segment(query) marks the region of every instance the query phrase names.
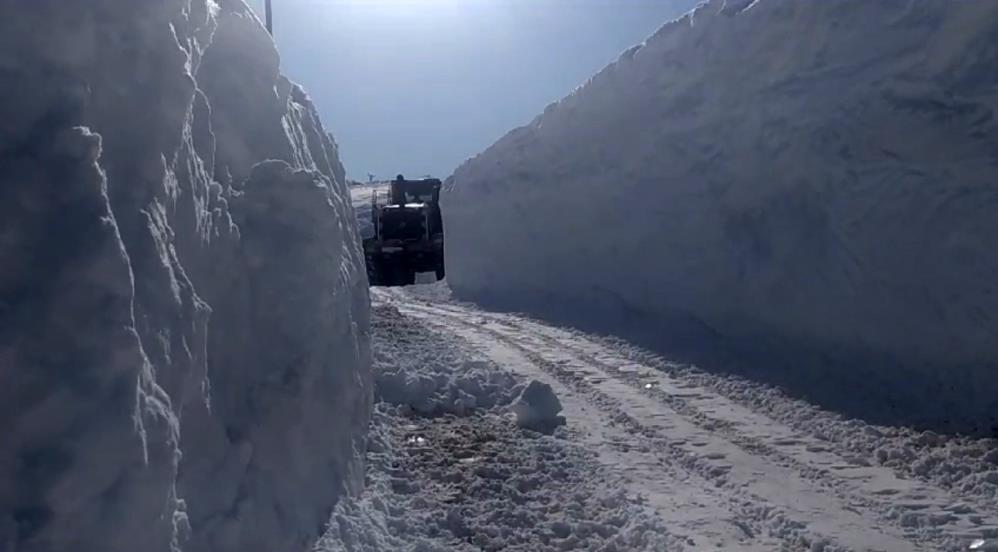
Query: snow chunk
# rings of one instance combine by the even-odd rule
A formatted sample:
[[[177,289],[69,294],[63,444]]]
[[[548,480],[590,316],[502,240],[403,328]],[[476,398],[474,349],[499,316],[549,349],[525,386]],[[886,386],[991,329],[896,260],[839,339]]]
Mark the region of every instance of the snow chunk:
[[[562,405],[550,385],[533,379],[523,391],[512,408],[518,426],[546,433],[552,432],[556,427],[563,425],[566,421],[564,417],[559,415],[562,409]]]

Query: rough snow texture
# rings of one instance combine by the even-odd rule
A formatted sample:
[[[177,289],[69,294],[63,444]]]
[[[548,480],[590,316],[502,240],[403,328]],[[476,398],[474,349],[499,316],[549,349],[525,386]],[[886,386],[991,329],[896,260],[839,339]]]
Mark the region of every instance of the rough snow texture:
[[[576,444],[549,436],[527,437],[506,419],[477,412],[465,417],[407,418],[385,403],[379,403],[372,428],[368,491],[362,499],[341,502],[337,507],[328,531],[315,549],[320,552],[379,552],[392,549],[417,552],[538,551],[632,551],[663,552],[682,549],[657,517],[643,508],[639,497],[627,494],[615,486],[617,475]]]
[[[401,314],[395,307],[382,303],[373,309],[372,335],[378,396],[385,401],[376,403],[367,453],[367,488],[364,495],[338,503],[327,532],[316,547],[317,552],[380,552],[390,550],[425,552],[523,550],[534,551],[584,550],[599,551],[653,551],[678,550],[677,541],[637,497],[618,489],[618,474],[600,464],[593,453],[567,439],[544,436],[518,429],[505,408],[524,388],[521,377],[487,359],[452,334],[437,331]],[[400,395],[396,379],[401,371],[436,382],[411,386]],[[453,408],[452,393],[465,388],[476,399],[476,407]]]
[[[563,408],[568,425],[554,434],[594,454],[619,477],[612,484],[641,496],[675,536],[685,538],[691,550],[966,550],[977,539],[985,539],[990,547],[998,533],[998,450],[998,440],[882,426],[833,414],[770,387],[732,375],[711,373],[653,353],[618,338],[601,338],[541,322],[519,314],[489,312],[471,304],[449,301],[438,285],[374,289],[374,302],[394,306],[401,314],[477,351],[520,377],[550,384]]]
[[[942,394],[983,426],[997,426],[998,398],[998,251],[990,243],[997,234],[998,110],[998,4],[992,2],[736,1],[711,0],[631,50],[575,92],[458,169],[444,189],[443,208],[447,230],[448,280],[456,295],[469,298],[544,295],[584,303],[588,300],[610,301],[650,317],[691,317],[717,334],[746,342],[867,358],[904,367],[892,380],[870,362],[865,364],[883,389],[920,380],[926,392],[909,399],[916,404]]]
[[[362,485],[361,457],[371,398],[367,284],[337,150],[303,92],[278,74],[278,55],[265,31],[240,0],[38,2],[0,2],[0,82],[6,93],[0,108],[0,382],[0,549],[21,552],[64,551],[251,551],[302,550],[318,536],[339,496]]]
[[[383,305],[374,308],[373,345],[374,369],[377,399],[405,408],[415,413],[428,416],[446,414],[465,415],[476,409],[490,409],[507,406],[516,398],[523,386],[507,371],[500,370],[496,365],[476,359],[457,346],[446,346],[443,338],[429,329],[417,326],[400,314],[394,307]]]

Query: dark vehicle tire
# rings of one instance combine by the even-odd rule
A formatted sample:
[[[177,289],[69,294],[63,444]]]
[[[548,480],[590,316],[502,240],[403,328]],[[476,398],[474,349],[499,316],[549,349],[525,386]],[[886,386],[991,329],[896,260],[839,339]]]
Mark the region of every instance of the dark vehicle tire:
[[[438,267],[435,272],[436,276],[436,280],[439,281],[443,280],[445,277],[445,268],[443,267]]]
[[[385,267],[383,263],[377,260],[369,260],[367,270],[370,286],[381,286],[386,285],[386,276]]]
[[[389,287],[398,285],[399,276],[397,267],[391,266],[390,265],[385,267],[383,274],[382,283],[383,286]]]
[[[386,263],[382,268],[380,281],[380,285],[390,287],[409,285],[415,284],[415,273],[406,267],[398,264],[392,264]]]

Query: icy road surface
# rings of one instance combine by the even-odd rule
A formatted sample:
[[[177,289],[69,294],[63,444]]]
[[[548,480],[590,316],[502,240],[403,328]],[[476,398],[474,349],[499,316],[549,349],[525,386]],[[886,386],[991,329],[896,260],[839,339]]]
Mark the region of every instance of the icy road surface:
[[[642,496],[644,505],[659,516],[679,547],[694,550],[876,550],[890,551],[990,549],[998,535],[998,504],[994,498],[998,482],[998,457],[993,440],[971,440],[869,425],[839,417],[748,382],[706,374],[623,344],[552,326],[517,315],[489,312],[451,300],[444,285],[372,290],[374,305],[391,306],[416,323],[443,333],[517,375],[550,384],[562,402],[568,438],[595,454],[600,464],[612,470],[625,494]]]

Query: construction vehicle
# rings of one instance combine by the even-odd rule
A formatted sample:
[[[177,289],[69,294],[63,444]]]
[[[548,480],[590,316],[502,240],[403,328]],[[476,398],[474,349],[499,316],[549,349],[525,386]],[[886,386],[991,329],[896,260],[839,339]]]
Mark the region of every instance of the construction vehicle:
[[[387,196],[383,197],[376,192],[372,197],[371,218],[374,228],[374,236],[363,241],[369,280],[373,286],[401,286],[414,284],[417,273],[434,272],[438,281],[445,277],[443,227],[439,199],[442,182],[438,179],[407,180],[400,174],[390,185]]]

